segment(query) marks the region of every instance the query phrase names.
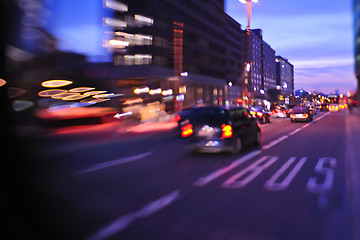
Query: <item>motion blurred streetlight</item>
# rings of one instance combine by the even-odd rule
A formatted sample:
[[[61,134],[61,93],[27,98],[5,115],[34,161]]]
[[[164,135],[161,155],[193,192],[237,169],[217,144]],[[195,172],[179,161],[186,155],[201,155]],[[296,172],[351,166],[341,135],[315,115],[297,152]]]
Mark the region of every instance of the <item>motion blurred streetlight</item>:
[[[243,98],[248,95],[248,91],[252,92],[251,86],[252,64],[253,66],[252,57],[252,49],[251,30],[250,26],[251,18],[251,12],[252,2],[256,3],[259,1],[257,0],[238,0],[242,3],[247,5],[247,12],[248,24],[246,29],[248,40],[248,49],[246,69],[247,73],[247,82],[245,78],[244,77],[242,85],[243,91],[242,89],[243,94]]]
[[[246,4],[247,4],[247,10],[248,24],[247,29],[250,30],[250,26],[251,10],[252,2],[256,3],[259,1],[257,0],[239,0],[241,3]]]

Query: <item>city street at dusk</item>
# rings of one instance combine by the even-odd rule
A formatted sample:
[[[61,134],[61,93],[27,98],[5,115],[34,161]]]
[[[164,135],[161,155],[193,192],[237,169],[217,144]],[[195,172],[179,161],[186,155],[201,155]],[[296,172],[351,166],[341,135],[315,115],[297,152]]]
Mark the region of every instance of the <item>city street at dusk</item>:
[[[39,144],[32,147],[35,158],[31,159],[32,165],[31,177],[33,186],[40,194],[35,196],[40,206],[38,210],[52,237],[63,239],[269,239],[349,239],[355,228],[354,215],[359,209],[353,201],[353,189],[355,183],[350,169],[358,167],[357,158],[347,153],[358,152],[354,144],[350,144],[354,133],[350,120],[359,123],[360,115],[351,115],[346,111],[336,113],[320,112],[311,123],[293,123],[288,119],[272,119],[272,123],[262,125],[261,147],[248,147],[239,155],[220,153],[214,154],[189,152],[184,141],[172,129],[149,133],[120,135],[113,137],[104,129],[104,138],[98,141],[89,139],[90,135],[79,144],[83,132],[51,133],[46,137],[30,141]]]
[[[299,1],[271,0],[0,0],[0,98],[1,176],[3,235],[5,239],[88,240],[360,240],[360,0],[303,0]]]

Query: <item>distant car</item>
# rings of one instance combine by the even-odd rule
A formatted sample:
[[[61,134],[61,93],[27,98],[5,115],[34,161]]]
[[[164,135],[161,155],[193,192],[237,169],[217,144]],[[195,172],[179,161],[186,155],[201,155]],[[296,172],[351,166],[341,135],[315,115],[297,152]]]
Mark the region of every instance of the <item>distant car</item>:
[[[213,106],[211,107],[204,107],[194,108],[188,117],[188,123],[181,127],[181,136],[186,139],[189,146],[192,151],[207,152],[213,152],[211,153],[226,151],[234,153],[239,153],[244,145],[253,144],[260,144],[261,134],[260,126],[257,120],[250,114],[249,110],[243,107],[228,108],[217,106]]]
[[[339,107],[338,104],[330,104],[329,109],[330,112],[338,112],[339,111]]]
[[[329,105],[325,103],[324,103],[320,105],[320,111],[329,111]]]
[[[309,107],[305,106],[295,106],[293,110],[291,114],[290,113],[291,122],[304,121],[311,122],[313,119],[313,114]]]
[[[276,118],[285,118],[289,117],[290,113],[289,115],[289,110],[286,108],[282,106],[277,106],[272,112],[272,116]]]
[[[270,115],[268,111],[265,108],[261,107],[252,107],[250,110],[251,115],[256,118],[257,118],[260,123],[270,123]]]

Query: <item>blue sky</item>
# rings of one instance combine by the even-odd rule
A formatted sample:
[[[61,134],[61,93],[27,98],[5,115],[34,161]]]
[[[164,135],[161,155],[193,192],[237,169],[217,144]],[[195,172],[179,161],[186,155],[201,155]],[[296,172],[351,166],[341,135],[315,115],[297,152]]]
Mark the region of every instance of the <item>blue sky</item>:
[[[353,40],[352,17],[352,0],[259,0],[259,3],[253,3],[251,23],[251,28],[261,28],[263,31],[263,38],[276,52],[276,54],[288,59],[295,66],[295,89],[303,88],[307,90],[319,90],[326,93],[332,93],[338,88],[342,93],[356,88],[356,83],[353,64]],[[226,12],[243,26],[243,30],[247,25],[246,7],[237,0],[226,0]]]

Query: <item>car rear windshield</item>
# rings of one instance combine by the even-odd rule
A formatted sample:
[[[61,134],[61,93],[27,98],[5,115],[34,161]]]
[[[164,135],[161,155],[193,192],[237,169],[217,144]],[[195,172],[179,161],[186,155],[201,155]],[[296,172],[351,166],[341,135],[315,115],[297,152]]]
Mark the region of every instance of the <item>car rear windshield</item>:
[[[298,107],[294,107],[293,112],[300,113],[308,112],[307,111],[307,107],[303,106],[296,106]]]
[[[229,122],[229,115],[228,110],[222,108],[204,107],[205,108],[200,108],[194,109],[188,117],[191,122],[195,124],[202,123],[200,124],[219,125]]]

